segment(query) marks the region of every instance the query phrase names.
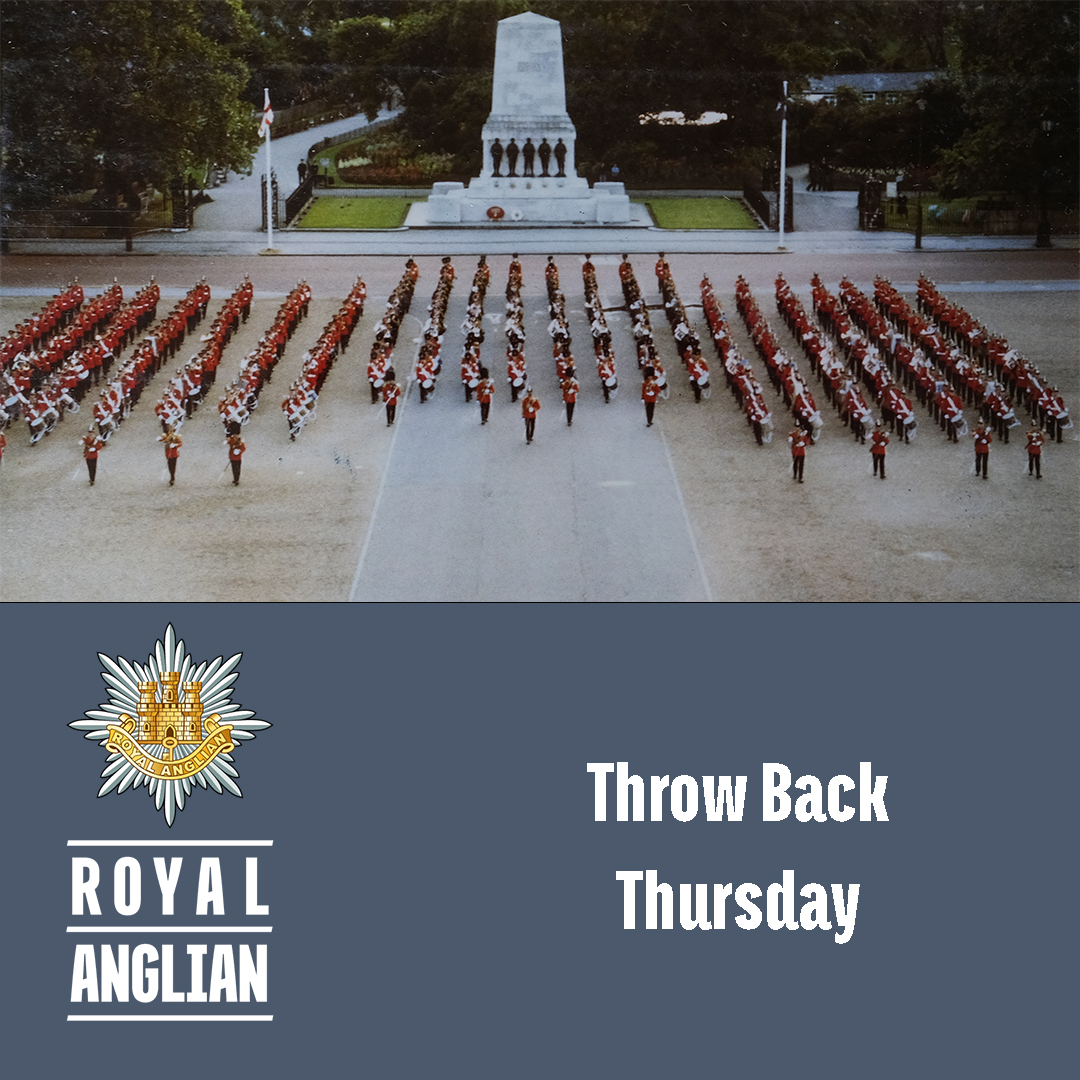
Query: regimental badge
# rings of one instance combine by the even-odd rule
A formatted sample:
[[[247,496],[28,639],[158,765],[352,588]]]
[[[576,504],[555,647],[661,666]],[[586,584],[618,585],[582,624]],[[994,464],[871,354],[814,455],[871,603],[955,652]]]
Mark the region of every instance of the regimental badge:
[[[255,739],[255,732],[272,726],[230,700],[241,653],[195,665],[170,623],[145,665],[98,653],[111,700],[68,726],[85,733],[84,738],[100,742],[109,752],[99,796],[145,786],[170,827],[196,786],[242,797],[232,755],[239,742]]]

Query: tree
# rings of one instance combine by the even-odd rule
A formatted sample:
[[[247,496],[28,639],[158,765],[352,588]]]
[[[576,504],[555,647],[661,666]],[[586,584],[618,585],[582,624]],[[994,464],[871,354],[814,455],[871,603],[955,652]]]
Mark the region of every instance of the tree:
[[[369,120],[374,120],[382,104],[393,93],[393,84],[386,71],[385,58],[394,36],[389,19],[374,16],[346,19],[337,23],[332,30],[330,53],[336,72],[333,85],[337,93],[353,101],[363,109]]]
[[[959,6],[955,27],[959,50],[958,77],[969,125],[954,146],[944,152],[942,175],[948,189],[962,193],[998,190],[1031,197],[1044,182],[1073,200],[1077,193],[1077,161],[1080,155],[1077,119],[1080,25],[1076,3],[1054,0],[999,0]],[[1053,125],[1049,134],[1044,133],[1043,120]]]
[[[135,190],[149,183],[163,190],[176,177],[210,163],[235,169],[247,168],[259,143],[251,107],[241,99],[249,73],[236,54],[253,30],[239,0],[206,3],[156,0],[75,0],[62,4],[4,0],[3,163],[5,202],[15,206],[52,206],[59,195],[96,187],[101,205],[131,204]]]

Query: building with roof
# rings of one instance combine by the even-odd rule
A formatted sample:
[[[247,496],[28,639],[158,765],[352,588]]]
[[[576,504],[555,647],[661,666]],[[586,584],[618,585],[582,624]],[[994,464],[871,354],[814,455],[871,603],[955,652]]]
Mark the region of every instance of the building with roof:
[[[846,88],[860,95],[864,101],[883,101],[888,104],[897,104],[916,93],[923,84],[938,77],[940,73],[933,71],[913,72],[876,72],[833,75],[808,79],[809,87],[802,96],[804,100],[813,103],[823,101],[829,104],[836,104],[838,90]]]

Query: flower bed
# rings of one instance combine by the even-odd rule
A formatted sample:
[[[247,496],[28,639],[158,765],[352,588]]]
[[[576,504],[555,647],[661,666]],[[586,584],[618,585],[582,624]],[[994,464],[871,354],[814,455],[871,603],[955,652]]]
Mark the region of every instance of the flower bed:
[[[415,147],[401,134],[381,131],[342,145],[333,157],[333,173],[338,186],[407,186],[428,184],[447,177],[454,170],[455,160],[454,155],[417,153]]]

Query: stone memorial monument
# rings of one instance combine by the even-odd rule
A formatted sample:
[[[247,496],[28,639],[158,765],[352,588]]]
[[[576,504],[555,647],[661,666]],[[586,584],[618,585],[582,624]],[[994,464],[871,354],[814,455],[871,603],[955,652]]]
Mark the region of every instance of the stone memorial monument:
[[[566,110],[561,29],[558,21],[529,12],[499,21],[497,29],[491,112],[482,130],[483,164],[481,175],[470,180],[467,188],[460,182],[436,183],[426,205],[428,224],[511,222],[569,224],[580,222],[620,224],[630,221],[630,205],[622,183],[597,183],[592,187],[574,171],[576,130]]]

